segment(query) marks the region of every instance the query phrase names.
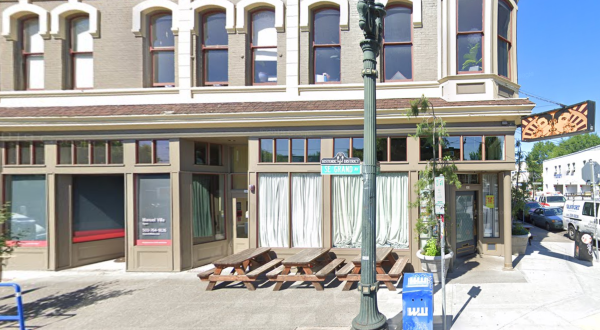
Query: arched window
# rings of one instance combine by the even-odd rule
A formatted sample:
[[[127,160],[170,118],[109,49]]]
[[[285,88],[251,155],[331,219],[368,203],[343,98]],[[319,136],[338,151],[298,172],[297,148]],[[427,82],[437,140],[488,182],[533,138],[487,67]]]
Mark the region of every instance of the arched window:
[[[252,68],[253,84],[277,84],[277,32],[275,28],[275,12],[271,10],[261,10],[251,13],[251,19],[252,23],[251,30],[251,44],[250,44],[252,59]]]
[[[201,65],[202,79],[201,83],[204,85],[225,86],[228,84],[228,35],[225,27],[226,23],[226,16],[225,12],[210,12],[201,15],[201,34],[200,32],[201,55],[202,61],[198,64]]]
[[[175,86],[175,59],[174,36],[171,29],[172,25],[172,14],[163,12],[150,16],[150,22],[149,49],[152,66],[151,74],[152,78],[152,86]]]
[[[459,74],[464,73],[483,73],[482,49],[483,43],[483,0],[458,0],[457,57],[458,66],[457,70]]]
[[[86,16],[78,16],[69,21],[70,28],[69,41],[70,67],[71,71],[71,89],[86,89],[94,87],[93,45],[93,39],[89,32],[89,18]]]
[[[44,40],[39,33],[40,29],[39,25],[39,21],[37,17],[22,19],[21,26],[21,55],[22,67],[23,89],[30,90],[39,90],[44,89]]]
[[[498,56],[497,54],[498,61],[498,74],[508,78],[510,78],[510,53],[512,45],[511,40],[511,12],[512,8],[503,0],[498,0]]]
[[[312,42],[314,83],[340,82],[341,74],[341,56],[340,33],[340,11],[336,8],[326,8],[324,9],[316,10],[313,17]]]
[[[395,6],[390,8],[386,9],[387,13],[384,20],[383,57],[384,81],[404,81],[413,79],[412,66],[412,9],[404,6]]]

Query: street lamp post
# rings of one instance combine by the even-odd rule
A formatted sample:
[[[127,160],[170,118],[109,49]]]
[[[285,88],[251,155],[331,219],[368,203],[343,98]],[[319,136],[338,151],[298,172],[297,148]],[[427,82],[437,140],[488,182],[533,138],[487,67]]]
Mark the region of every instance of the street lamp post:
[[[362,74],[364,81],[364,151],[363,174],[363,214],[362,218],[361,279],[358,287],[361,294],[361,301],[359,313],[352,322],[353,329],[364,330],[385,329],[386,317],[378,311],[377,300],[378,283],[376,279],[376,246],[375,242],[376,224],[376,155],[375,151],[376,129],[376,81],[377,77],[376,60],[382,43],[382,21],[385,15],[385,11],[383,5],[372,0],[359,0],[357,7],[359,15],[359,25],[363,32],[365,39],[359,42],[363,52],[363,67]]]

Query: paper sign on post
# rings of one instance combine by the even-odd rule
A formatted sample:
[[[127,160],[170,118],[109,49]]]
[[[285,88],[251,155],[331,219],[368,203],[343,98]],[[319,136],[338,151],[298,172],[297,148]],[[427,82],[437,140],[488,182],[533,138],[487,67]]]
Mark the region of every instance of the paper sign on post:
[[[494,195],[486,195],[486,207],[489,208],[494,208],[495,206],[495,204]]]
[[[438,214],[444,214],[445,198],[445,189],[444,176],[442,175],[437,177],[436,177],[434,182],[435,190],[435,213]]]

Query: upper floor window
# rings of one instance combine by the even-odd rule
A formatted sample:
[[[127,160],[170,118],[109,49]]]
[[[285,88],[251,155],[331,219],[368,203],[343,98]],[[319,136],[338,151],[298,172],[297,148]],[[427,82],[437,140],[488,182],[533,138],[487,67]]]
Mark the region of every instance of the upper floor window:
[[[457,41],[457,51],[458,73],[479,73],[483,72],[482,50],[483,40],[483,0],[458,0],[458,18]]]
[[[252,58],[252,68],[253,84],[277,84],[277,32],[275,28],[275,15],[274,11],[268,10],[261,10],[251,14],[251,19],[252,23],[251,30],[251,41],[250,45]]]
[[[75,164],[79,165],[98,164],[123,164],[123,145],[122,141],[110,141],[101,140],[97,141],[58,141],[58,164],[65,165],[71,165]]]
[[[39,33],[39,21],[37,17],[33,18],[28,18],[23,20],[21,26],[21,55],[22,67],[23,89],[30,90],[39,90],[44,89],[44,41],[42,37]]]
[[[5,165],[41,165],[45,163],[44,142],[36,142],[24,141],[22,142],[5,142]]]
[[[393,81],[412,80],[412,9],[402,6],[396,6],[386,10],[387,12],[384,21],[383,55],[384,81]]]
[[[79,16],[70,20],[69,51],[70,56],[71,76],[72,81],[71,86],[74,89],[82,89],[93,88],[94,82],[93,55],[93,39],[89,32],[89,20],[87,16]]]
[[[510,51],[512,46],[511,39],[511,7],[502,0],[499,0],[498,5],[498,74],[510,78],[509,74],[510,70]]]
[[[201,54],[202,61],[201,62],[203,75],[202,80],[202,85],[224,86],[228,84],[228,35],[225,27],[226,21],[226,17],[225,12],[210,12],[202,15],[201,47],[202,55]]]
[[[152,68],[151,72],[152,80],[152,86],[175,86],[175,59],[174,36],[171,29],[172,25],[172,15],[168,13],[160,13],[150,17],[150,41],[149,48],[151,64]]]
[[[159,163],[168,164],[170,161],[170,155],[169,140],[141,140],[137,142],[137,164],[154,164]]]
[[[199,165],[222,166],[222,145],[205,142],[194,142],[194,150],[195,160],[194,164]]]
[[[314,73],[314,83],[340,82],[341,65],[340,24],[340,11],[337,9],[322,9],[314,12],[313,37],[313,55],[314,63],[313,67]]]

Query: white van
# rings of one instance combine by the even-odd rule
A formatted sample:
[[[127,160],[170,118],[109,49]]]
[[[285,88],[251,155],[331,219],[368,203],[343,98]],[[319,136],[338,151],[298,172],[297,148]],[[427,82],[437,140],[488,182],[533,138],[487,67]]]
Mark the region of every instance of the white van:
[[[596,229],[600,234],[600,226],[598,226],[598,218],[594,219],[594,201],[590,199],[588,200],[569,200],[565,203],[563,211],[563,228],[568,231],[568,236],[572,241],[575,237],[575,230],[594,234]],[[596,200],[596,214],[600,217],[598,213],[600,205],[600,201]]]
[[[540,197],[539,201],[542,206],[551,207],[562,207],[565,205],[566,199],[565,197],[561,195],[556,194],[554,195],[544,195]]]

